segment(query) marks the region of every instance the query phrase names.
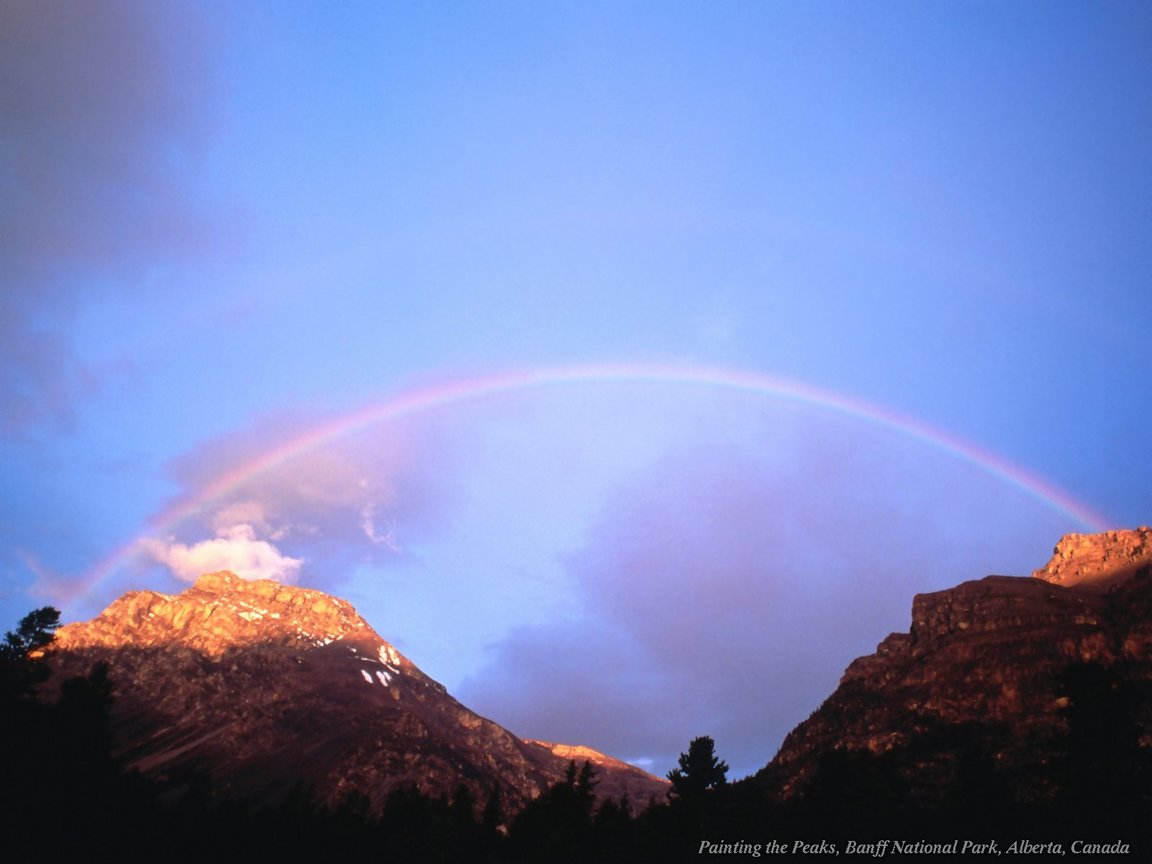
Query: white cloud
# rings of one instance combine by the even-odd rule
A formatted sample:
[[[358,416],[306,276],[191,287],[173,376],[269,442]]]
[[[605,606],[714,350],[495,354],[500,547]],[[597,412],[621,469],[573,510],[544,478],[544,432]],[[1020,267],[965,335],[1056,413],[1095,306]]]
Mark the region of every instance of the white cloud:
[[[177,578],[191,583],[205,573],[228,570],[246,579],[269,579],[290,584],[297,580],[303,560],[284,555],[271,543],[257,538],[255,530],[251,524],[242,523],[218,528],[218,537],[190,545],[170,541],[146,540],[144,546],[154,558],[168,567]]]

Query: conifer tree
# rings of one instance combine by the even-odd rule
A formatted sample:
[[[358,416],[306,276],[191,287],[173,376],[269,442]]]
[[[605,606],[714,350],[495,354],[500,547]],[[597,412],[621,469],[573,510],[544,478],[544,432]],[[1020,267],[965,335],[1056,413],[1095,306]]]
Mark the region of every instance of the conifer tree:
[[[715,755],[715,743],[710,736],[701,736],[691,740],[688,752],[681,754],[678,761],[679,767],[669,772],[667,776],[672,785],[669,794],[670,799],[694,802],[701,800],[707,791],[725,786],[728,765]]]

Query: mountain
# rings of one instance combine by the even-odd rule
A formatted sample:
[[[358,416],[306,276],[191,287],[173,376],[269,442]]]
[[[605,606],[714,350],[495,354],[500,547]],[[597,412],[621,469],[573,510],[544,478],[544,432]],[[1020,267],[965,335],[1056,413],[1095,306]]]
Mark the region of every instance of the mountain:
[[[1046,566],[1033,572],[1033,577],[1058,585],[1096,592],[1104,591],[1129,580],[1152,562],[1152,528],[1143,527],[1132,530],[1112,531],[1099,534],[1070,534],[1063,537],[1055,547],[1053,557]]]
[[[1077,786],[1090,771],[1097,806],[1115,808],[1118,801],[1147,795],[1147,763],[1152,743],[1152,528],[1062,537],[1050,562],[1030,577],[991,576],[913,598],[910,632],[889,634],[873,654],[851,662],[835,692],[786,738],[777,756],[755,779],[784,801],[823,796],[836,771],[876,769],[916,801],[941,804],[975,797],[964,790],[978,789],[990,807],[989,795],[1007,806],[1047,807],[1084,791]]]
[[[572,761],[595,765],[602,795],[663,800],[667,784],[588,748],[520,739],[462,706],[375,633],[347,603],[316,591],[210,573],[177,598],[144,591],[123,596],[94,621],[62,627],[45,655],[58,683],[107,660],[117,688],[113,719],[122,759],[158,782],[150,785],[110,771],[103,725],[91,722],[106,704],[101,676],[66,681],[54,706],[10,692],[16,723],[4,754],[23,782],[8,784],[5,805],[24,829],[24,860],[41,860],[47,838],[66,860],[123,860],[126,849],[181,851],[186,861],[264,859],[556,861],[695,861],[702,854],[759,854],[761,847],[738,838],[764,838],[764,851],[865,854],[959,851],[1050,856],[1091,851],[1152,854],[1152,533],[1151,528],[1061,538],[1049,563],[1028,577],[991,576],[913,598],[911,629],[887,636],[873,654],[852,662],[833,695],[787,737],[776,757],[758,775],[712,789],[687,783],[684,794],[631,818],[618,807],[593,808],[583,780],[557,784]],[[460,803],[388,793],[407,784],[450,796],[462,782],[477,802],[498,789],[513,819],[460,819]],[[363,821],[360,808],[317,811],[290,794],[303,783],[330,805],[360,794],[381,818]],[[217,807],[198,793],[205,774],[211,787],[248,801],[287,804],[249,815],[249,808]],[[117,855],[92,857],[97,847]]]
[[[128,767],[178,787],[205,773],[213,788],[242,799],[273,803],[306,786],[323,802],[334,805],[352,795],[364,795],[378,812],[390,791],[414,784],[426,793],[452,795],[463,783],[480,802],[497,790],[506,809],[515,811],[564,776],[570,759],[593,761],[604,797],[627,793],[636,805],[664,797],[667,782],[590,749],[526,741],[466,708],[374,631],[349,603],[321,592],[219,572],[206,575],[177,597],[144,590],[123,595],[92,621],[61,626],[47,656],[57,682],[87,672],[97,663],[106,661],[114,688],[113,729],[119,753]]]

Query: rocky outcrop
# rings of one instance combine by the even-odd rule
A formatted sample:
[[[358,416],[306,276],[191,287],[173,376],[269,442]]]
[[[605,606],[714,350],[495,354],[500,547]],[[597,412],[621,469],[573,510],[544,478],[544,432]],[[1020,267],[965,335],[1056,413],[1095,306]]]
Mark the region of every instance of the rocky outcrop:
[[[320,592],[266,581],[248,581],[224,572],[205,575],[178,597],[144,590],[124,595],[92,621],[62,626],[48,654],[56,682],[87,671],[97,662],[108,662],[114,687],[114,730],[123,761],[153,777],[177,785],[196,772],[207,774],[214,788],[241,798],[273,801],[304,785],[332,805],[352,793],[363,794],[378,809],[391,790],[413,784],[428,793],[450,795],[464,783],[481,802],[497,789],[509,810],[518,807],[564,776],[567,759],[520,738],[466,708],[374,631],[347,602]],[[629,766],[627,772],[605,762],[597,766],[605,782],[619,774],[636,801],[644,801],[664,783]]]
[[[1128,580],[1138,570],[1152,562],[1152,528],[1142,527],[1132,530],[1111,531],[1099,534],[1069,534],[1064,536],[1055,547],[1053,557],[1046,566],[1034,572],[1033,577],[1068,587],[1076,586],[1086,590],[1103,590]]]
[[[1033,578],[992,576],[914,598],[910,632],[891,634],[880,643],[875,654],[855,660],[844,673],[838,688],[809,719],[788,735],[774,761],[760,774],[784,799],[804,792],[821,758],[836,751],[878,755],[916,753],[902,762],[909,786],[930,799],[938,787],[956,780],[948,766],[957,766],[963,749],[978,746],[1016,797],[1034,800],[1052,794],[1052,772],[1046,769],[1067,729],[1065,675],[1073,665],[1087,663],[1122,672],[1125,686],[1142,687],[1152,680],[1152,571],[1147,528],[1092,536],[1070,535],[1059,542],[1053,560]],[[1143,735],[1148,744],[1149,723],[1144,722]]]

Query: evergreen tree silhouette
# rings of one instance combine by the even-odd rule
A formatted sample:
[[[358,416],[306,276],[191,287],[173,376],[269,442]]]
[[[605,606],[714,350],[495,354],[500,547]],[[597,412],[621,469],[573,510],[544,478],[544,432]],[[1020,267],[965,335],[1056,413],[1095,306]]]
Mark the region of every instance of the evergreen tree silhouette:
[[[692,803],[701,801],[708,790],[722,788],[727,784],[728,765],[715,755],[715,744],[712,738],[707,736],[700,736],[691,741],[687,752],[680,755],[678,762],[679,767],[669,772],[667,776],[672,785],[668,795],[672,799]]]
[[[578,769],[575,761],[570,761],[564,779],[551,786],[544,794],[532,801],[516,816],[510,829],[509,848],[510,860],[521,862],[540,861],[552,864],[577,864],[594,860],[593,819],[596,780],[594,768],[588,760]]]
[[[35,687],[47,680],[49,673],[47,666],[40,662],[40,652],[53,641],[60,622],[60,612],[52,607],[42,607],[29,613],[21,619],[15,631],[8,631],[0,645],[0,699],[36,699]]]

